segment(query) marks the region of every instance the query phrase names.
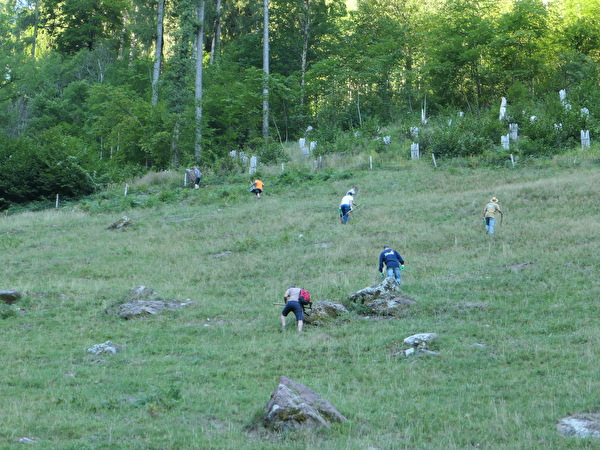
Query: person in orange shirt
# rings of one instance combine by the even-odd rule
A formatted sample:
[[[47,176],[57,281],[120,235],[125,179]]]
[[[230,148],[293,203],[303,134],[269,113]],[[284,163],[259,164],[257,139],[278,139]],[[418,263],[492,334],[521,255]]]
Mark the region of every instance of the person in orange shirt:
[[[255,194],[257,198],[260,198],[260,193],[261,195],[264,185],[264,184],[260,179],[256,179],[252,184],[251,188],[251,192]]]

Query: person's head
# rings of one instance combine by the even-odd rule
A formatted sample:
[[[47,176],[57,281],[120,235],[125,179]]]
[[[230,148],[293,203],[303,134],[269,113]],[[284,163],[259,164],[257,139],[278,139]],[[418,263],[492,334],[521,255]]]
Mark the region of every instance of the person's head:
[[[495,196],[491,198],[491,202],[496,203],[498,202],[498,200]]]
[[[389,249],[390,248],[389,245],[386,244],[384,245],[383,246],[384,251],[385,249]]]

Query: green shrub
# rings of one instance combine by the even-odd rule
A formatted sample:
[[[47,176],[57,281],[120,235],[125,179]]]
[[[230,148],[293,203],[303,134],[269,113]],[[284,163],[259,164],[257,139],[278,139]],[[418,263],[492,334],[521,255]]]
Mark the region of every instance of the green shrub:
[[[316,180],[325,181],[345,180],[353,178],[353,173],[351,171],[345,170],[338,171],[331,168],[329,168],[322,171],[316,173],[314,177]]]
[[[52,199],[58,194],[62,198],[75,198],[92,193],[96,187],[93,179],[84,167],[85,161],[76,155],[83,144],[75,138],[67,138],[59,134],[58,130],[51,130],[46,132],[41,142],[36,142],[26,139],[8,139],[0,144],[0,189],[3,193],[4,207],[9,203],[21,203]]]
[[[493,145],[492,141],[482,136],[465,126],[455,125],[431,128],[424,129],[420,136],[420,149],[429,153],[433,153],[437,156],[446,157],[454,157],[474,155],[480,155],[488,148]],[[499,134],[498,140],[501,138]]]
[[[275,163],[282,160],[286,160],[287,156],[284,151],[283,147],[278,143],[269,143],[271,144],[258,146],[254,154],[259,157],[260,164],[266,164]]]
[[[305,181],[310,180],[314,178],[314,174],[313,174],[307,170],[287,170],[277,175],[276,180],[276,184],[285,185],[290,185],[299,184]]]

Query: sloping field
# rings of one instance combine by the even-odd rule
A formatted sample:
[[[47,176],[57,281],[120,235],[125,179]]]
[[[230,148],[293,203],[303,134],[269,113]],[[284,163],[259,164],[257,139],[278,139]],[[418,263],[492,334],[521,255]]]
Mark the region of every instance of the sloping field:
[[[326,180],[306,179],[284,183],[274,175],[264,175],[265,193],[258,201],[243,184],[208,184],[199,191],[184,191],[184,199],[148,207],[98,213],[79,207],[0,217],[0,289],[16,289],[26,294],[18,304],[2,309],[0,441],[3,448],[22,448],[21,438],[31,439],[37,448],[257,448],[389,449],[394,448],[597,448],[599,441],[568,439],[557,434],[556,423],[570,413],[600,411],[600,306],[598,168],[560,169],[437,169],[408,165],[398,170],[344,172]],[[357,312],[321,326],[306,326],[304,335],[280,331],[277,303],[290,283],[309,288],[315,301],[345,302],[351,293],[378,282],[377,263],[382,244],[389,244],[405,258],[403,293],[417,302],[407,318],[367,318]],[[305,384],[328,400],[350,420],[330,430],[273,435],[249,433],[248,426],[259,417],[281,375]],[[139,284],[150,287],[167,299],[193,300],[193,306],[140,320],[126,321],[106,311],[125,301],[128,291]],[[437,333],[436,355],[398,356],[406,336],[422,332]],[[492,195],[498,197],[505,216],[493,238],[484,233],[481,210]],[[339,223],[337,207],[346,189],[358,185],[357,207],[346,227]],[[125,347],[116,355],[93,356],[86,349],[109,340]],[[121,231],[106,228],[125,214],[135,223]],[[100,203],[123,193],[107,194]]]

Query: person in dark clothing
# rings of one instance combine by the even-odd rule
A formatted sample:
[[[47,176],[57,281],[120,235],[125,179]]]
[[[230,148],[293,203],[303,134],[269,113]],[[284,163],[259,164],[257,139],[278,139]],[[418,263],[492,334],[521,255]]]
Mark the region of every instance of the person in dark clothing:
[[[395,277],[396,282],[401,285],[401,278],[400,271],[404,269],[404,261],[400,254],[395,250],[391,248],[387,245],[384,245],[384,250],[381,252],[379,260],[379,272],[383,274],[383,266],[385,262],[387,273],[387,277],[390,278]]]

